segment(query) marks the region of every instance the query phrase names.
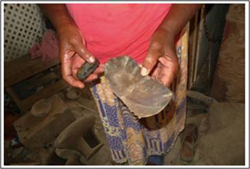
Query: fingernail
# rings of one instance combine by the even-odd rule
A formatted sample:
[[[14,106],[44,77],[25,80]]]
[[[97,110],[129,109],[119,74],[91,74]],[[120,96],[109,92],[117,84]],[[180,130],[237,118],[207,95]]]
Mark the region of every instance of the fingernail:
[[[91,63],[95,62],[95,58],[91,56],[89,59],[89,60]]]
[[[145,67],[142,67],[141,72],[142,77],[143,76],[147,76],[149,72]]]

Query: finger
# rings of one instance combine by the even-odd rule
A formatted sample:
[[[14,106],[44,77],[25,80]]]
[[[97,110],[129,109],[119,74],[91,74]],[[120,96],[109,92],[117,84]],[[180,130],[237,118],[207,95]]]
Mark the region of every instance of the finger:
[[[151,77],[155,80],[156,80],[160,70],[159,65],[158,63],[156,67],[153,71]]]
[[[161,64],[159,73],[157,79],[162,82],[165,86],[169,87],[174,79],[176,75],[178,67],[178,65],[176,63],[172,62],[166,62],[168,61],[164,58],[160,58],[159,60]]]
[[[74,52],[65,52],[67,51],[62,49],[60,53],[61,63],[61,68],[62,76],[65,81],[72,86],[80,88],[84,88],[84,84],[81,82],[79,81],[78,83],[76,79],[74,79],[72,72],[72,59],[74,56]]]
[[[170,87],[170,86],[174,80],[175,76],[172,74],[163,74],[161,75],[159,76],[161,77],[158,77],[157,81],[160,81],[164,86],[169,87]]]
[[[90,63],[91,63],[95,62],[95,58],[87,49],[82,43],[76,42],[73,41],[73,45],[72,43],[73,48],[77,54],[85,60],[89,62]]]
[[[159,62],[165,67],[172,71],[174,71],[172,72],[176,75],[178,72],[179,68],[178,59],[177,61],[177,56],[173,57],[161,57],[159,58]]]
[[[99,76],[97,75],[104,72],[104,64],[100,64],[98,68],[89,76],[87,78],[85,81],[86,82],[90,82],[97,79]]]
[[[64,78],[63,76],[64,80],[72,86],[77,88],[81,88],[81,89],[85,87],[84,83],[82,83],[82,82],[77,80],[74,78],[72,77],[74,76],[64,76]]]
[[[105,68],[105,64],[100,63],[99,66],[100,67]]]
[[[164,86],[169,87],[173,81],[175,76],[174,75],[170,73],[165,73],[167,74],[159,74],[157,78],[157,81],[161,82]]]
[[[85,81],[86,82],[90,82],[97,79],[98,77],[98,75],[96,74],[92,74],[89,76],[88,77]]]
[[[78,79],[77,76],[77,72],[79,69],[86,61],[77,54],[76,54],[73,59],[72,64],[72,73],[74,78],[77,79]]]
[[[80,81],[76,80],[71,73],[64,73],[63,68],[62,70],[62,76],[65,81],[72,86],[80,88],[84,88],[84,84]]]
[[[92,73],[99,74],[104,72],[104,67],[103,66],[100,66]]]
[[[74,57],[72,63],[73,61],[72,66],[74,69],[79,69],[86,61],[76,53]]]
[[[142,65],[141,74],[143,76],[147,76],[151,71],[156,64],[158,60],[158,58],[162,56],[163,54],[159,48],[160,47],[156,47],[153,45],[152,44],[148,52],[148,53],[145,58]]]
[[[62,50],[60,54],[61,58],[61,70],[63,79],[68,83],[73,86],[74,86],[74,83],[71,82],[73,82],[72,78],[74,78],[70,76],[72,76],[71,63],[72,63],[71,58],[72,58],[74,54],[75,53],[71,52],[66,53],[66,52]],[[82,88],[82,85],[81,86]]]

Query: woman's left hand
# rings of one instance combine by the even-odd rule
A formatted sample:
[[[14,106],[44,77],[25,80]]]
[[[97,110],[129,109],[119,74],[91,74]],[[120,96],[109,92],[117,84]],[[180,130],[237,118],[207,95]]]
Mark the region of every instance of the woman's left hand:
[[[175,38],[173,34],[163,29],[157,29],[153,35],[152,35],[148,52],[143,62],[142,67],[141,73],[143,76],[150,75],[156,80],[161,83],[167,87],[169,87],[174,79],[178,71],[178,62],[176,52],[175,42]]]

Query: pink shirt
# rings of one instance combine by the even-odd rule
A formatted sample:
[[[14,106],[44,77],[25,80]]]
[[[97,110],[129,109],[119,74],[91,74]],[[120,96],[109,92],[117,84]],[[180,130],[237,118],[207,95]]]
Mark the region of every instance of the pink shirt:
[[[88,49],[101,63],[105,63],[107,61],[111,58],[123,55],[128,55],[134,58],[138,63],[142,62],[147,52],[149,46],[149,42],[151,37],[153,33],[162,21],[167,14],[172,4],[67,4],[67,7],[72,17],[80,30],[83,34],[86,41],[86,45]]]

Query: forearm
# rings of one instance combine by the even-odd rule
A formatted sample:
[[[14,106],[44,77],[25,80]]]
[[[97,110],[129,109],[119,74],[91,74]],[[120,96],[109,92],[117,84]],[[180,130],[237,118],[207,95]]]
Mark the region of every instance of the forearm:
[[[163,29],[169,32],[173,35],[175,36],[179,34],[180,32],[192,17],[193,17],[196,12],[196,11],[200,9],[202,5],[200,4],[173,4],[169,12],[161,24],[158,28],[159,29]]]
[[[58,32],[62,26],[63,27],[66,24],[74,24],[74,22],[69,13],[67,9],[65,4],[40,4],[39,6],[52,23],[56,29]]]

